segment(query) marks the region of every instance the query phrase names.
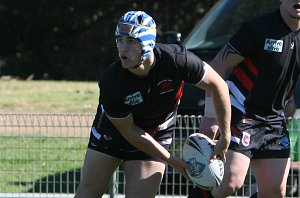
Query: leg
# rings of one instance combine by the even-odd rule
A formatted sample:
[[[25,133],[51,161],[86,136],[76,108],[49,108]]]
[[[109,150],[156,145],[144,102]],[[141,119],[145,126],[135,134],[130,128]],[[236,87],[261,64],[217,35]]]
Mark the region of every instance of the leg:
[[[212,190],[212,195],[217,198],[218,197],[225,197],[229,196],[234,192],[240,188],[242,187],[245,178],[249,167],[250,159],[246,156],[245,155],[238,152],[236,152],[232,150],[228,150],[227,154],[226,155],[227,160],[225,164],[224,176],[220,186]]]
[[[281,198],[285,196],[287,179],[289,171],[290,163],[290,159],[288,158],[273,158],[269,159],[258,159],[252,160],[251,165],[258,187],[258,197],[269,198]]]
[[[83,167],[81,180],[76,192],[75,198],[92,198],[101,197],[105,192],[109,184],[111,177],[116,169],[120,165],[121,160],[114,157],[88,148],[87,150]]]
[[[153,161],[132,160],[124,162],[124,169],[126,181],[126,186],[125,193],[127,198],[140,198],[141,196],[144,198],[154,198],[156,195],[164,173],[165,167],[165,163],[158,161]]]

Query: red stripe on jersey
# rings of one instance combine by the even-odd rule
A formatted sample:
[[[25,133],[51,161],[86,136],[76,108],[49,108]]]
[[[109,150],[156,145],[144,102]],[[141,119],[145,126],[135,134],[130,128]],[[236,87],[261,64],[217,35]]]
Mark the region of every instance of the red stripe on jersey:
[[[256,67],[251,60],[251,59],[248,58],[244,60],[245,65],[247,66],[250,71],[255,75],[253,76],[257,76],[259,72],[258,71]]]
[[[244,72],[240,67],[235,67],[232,71],[233,75],[235,75],[238,80],[239,78],[239,80],[247,90],[251,90],[253,86],[253,83]]]
[[[183,91],[183,87],[184,81],[182,81],[180,86],[177,92],[176,97],[176,99],[177,105],[182,97]]]
[[[236,128],[232,126],[231,127],[231,132],[236,135],[239,136],[243,135],[241,134],[243,133]]]

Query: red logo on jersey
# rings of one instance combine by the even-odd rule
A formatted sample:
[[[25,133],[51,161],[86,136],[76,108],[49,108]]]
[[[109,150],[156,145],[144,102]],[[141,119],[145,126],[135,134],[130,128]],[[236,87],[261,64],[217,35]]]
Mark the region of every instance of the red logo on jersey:
[[[168,79],[164,80],[158,83],[158,84],[160,91],[161,94],[165,94],[166,93],[174,90],[172,83],[172,80]]]

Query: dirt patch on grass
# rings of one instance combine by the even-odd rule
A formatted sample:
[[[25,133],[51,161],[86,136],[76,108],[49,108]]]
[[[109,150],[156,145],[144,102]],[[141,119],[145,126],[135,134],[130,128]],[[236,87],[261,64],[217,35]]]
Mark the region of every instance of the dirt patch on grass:
[[[90,128],[92,124],[94,118],[94,114],[60,114],[38,113],[0,113],[0,136],[17,136],[21,135],[40,136],[45,136],[74,137],[88,137],[90,133]]]

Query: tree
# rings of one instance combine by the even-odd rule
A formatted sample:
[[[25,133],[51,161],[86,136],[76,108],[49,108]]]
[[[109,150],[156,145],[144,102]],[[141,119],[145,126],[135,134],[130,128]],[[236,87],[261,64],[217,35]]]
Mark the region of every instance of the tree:
[[[159,33],[169,30],[173,30],[181,32],[184,37],[187,34],[217,0],[188,1],[170,0],[144,0],[128,1],[120,0],[110,1],[88,0],[28,0],[24,1],[20,0],[2,0],[0,3],[0,24],[2,28],[0,32],[0,44],[5,47],[0,48],[0,59],[6,64],[0,64],[0,75],[11,75],[26,78],[30,75],[34,74],[34,79],[75,80],[93,81],[98,79],[105,68],[115,60],[116,56],[116,51],[114,33],[117,21],[122,14],[130,10],[143,10],[149,14],[155,19]]]

